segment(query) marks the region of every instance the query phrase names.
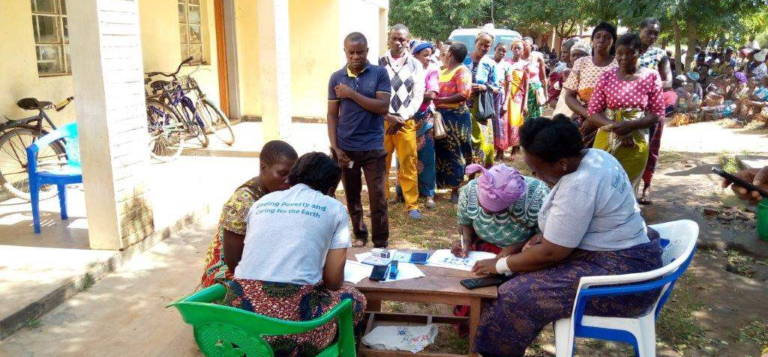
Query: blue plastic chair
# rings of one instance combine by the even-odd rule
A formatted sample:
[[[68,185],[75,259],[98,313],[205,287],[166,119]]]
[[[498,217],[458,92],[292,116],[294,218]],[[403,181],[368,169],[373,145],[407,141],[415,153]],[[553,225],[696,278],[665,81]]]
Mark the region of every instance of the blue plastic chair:
[[[649,272],[622,275],[581,277],[571,318],[561,319],[555,323],[556,357],[572,357],[575,337],[598,339],[628,343],[633,345],[637,357],[656,357],[656,338],[655,325],[662,308],[672,291],[676,281],[686,270],[693,258],[699,231],[698,225],[689,219],[650,226],[660,233],[663,250],[662,259],[663,267]],[[592,316],[584,315],[587,302],[590,298],[609,296],[620,296],[651,291],[660,288],[661,292],[655,304],[644,315],[631,318]]]
[[[30,147],[26,148],[28,163],[29,184],[33,216],[34,230],[36,234],[41,233],[39,206],[39,190],[44,185],[57,185],[62,220],[68,220],[66,205],[66,185],[70,184],[83,183],[81,167],[77,123],[71,123],[57,129],[50,133],[36,140]],[[38,168],[37,158],[39,150],[58,140],[62,140],[66,149],[68,165],[54,168]]]

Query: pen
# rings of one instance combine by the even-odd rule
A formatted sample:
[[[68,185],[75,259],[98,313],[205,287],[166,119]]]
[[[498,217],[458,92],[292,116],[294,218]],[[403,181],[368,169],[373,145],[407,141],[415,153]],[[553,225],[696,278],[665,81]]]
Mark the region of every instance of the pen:
[[[460,230],[460,242],[462,250],[462,251],[466,252],[463,236],[463,231]]]

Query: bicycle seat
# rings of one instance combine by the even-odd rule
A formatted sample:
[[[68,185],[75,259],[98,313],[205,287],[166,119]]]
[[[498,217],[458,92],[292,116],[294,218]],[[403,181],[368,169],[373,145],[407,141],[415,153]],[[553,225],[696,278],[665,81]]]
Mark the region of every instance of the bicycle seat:
[[[43,109],[49,107],[53,105],[53,103],[48,101],[39,101],[35,98],[23,98],[16,103],[21,109],[28,110],[38,110]]]
[[[169,81],[161,80],[159,80],[152,82],[151,85],[150,85],[153,90],[162,90],[167,86],[171,84]]]

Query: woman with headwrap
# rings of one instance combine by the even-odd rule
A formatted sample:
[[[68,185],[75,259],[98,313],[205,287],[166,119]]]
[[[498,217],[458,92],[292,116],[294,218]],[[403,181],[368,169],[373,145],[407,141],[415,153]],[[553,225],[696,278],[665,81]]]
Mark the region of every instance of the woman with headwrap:
[[[475,42],[475,51],[469,54],[465,59],[463,63],[472,72],[472,96],[467,102],[471,112],[472,124],[471,140],[472,144],[472,158],[471,162],[489,166],[493,164],[495,151],[493,140],[493,127],[492,120],[482,120],[478,118],[479,103],[480,95],[487,91],[491,91],[495,94],[499,91],[496,85],[495,70],[496,63],[492,58],[487,56],[490,51],[494,39],[493,35],[487,32],[480,32],[477,36]]]
[[[589,56],[591,52],[591,46],[586,41],[578,40],[569,47],[569,61],[566,68],[561,72],[555,76],[550,75],[550,88],[558,88],[558,94],[553,115],[562,114],[570,117],[573,115],[573,111],[568,107],[565,101],[565,91],[561,89],[571,74],[574,63],[581,58]],[[565,47],[562,52],[565,53]]]
[[[549,84],[547,93],[549,106],[554,109],[562,91],[562,83],[564,82],[563,75],[568,69],[572,67],[572,62],[570,54],[571,47],[579,40],[575,39],[570,39],[562,43],[561,47],[560,62],[551,71],[549,75]]]
[[[419,194],[426,197],[426,208],[434,208],[435,204],[433,198],[435,194],[435,155],[433,127],[434,124],[433,119],[434,107],[431,102],[437,95],[439,91],[439,70],[437,66],[430,61],[434,48],[430,42],[423,42],[416,45],[413,51],[413,56],[423,64],[426,73],[425,78],[426,82],[424,98],[421,106],[415,116],[417,141],[418,159],[417,167],[418,173],[418,182]]]
[[[468,166],[466,170],[468,175],[482,173],[478,178],[472,180],[461,188],[457,213],[461,241],[453,242],[452,253],[458,257],[466,257],[469,251],[484,251],[494,253],[499,258],[520,252],[528,240],[538,232],[537,224],[538,214],[546,197],[550,190],[543,182],[535,178],[522,176],[517,170],[500,163],[487,170],[481,165],[474,164]],[[469,316],[469,306],[457,306],[453,314],[459,316]]]
[[[529,91],[529,83],[527,69],[529,62],[523,58],[531,51],[524,40],[518,39],[512,42],[510,46],[512,57],[508,60],[510,67],[506,80],[508,97],[507,104],[507,129],[508,146],[512,146],[512,155],[515,155],[519,148],[519,129],[523,124],[528,110],[527,106]]]
[[[592,56],[583,58],[575,62],[571,73],[564,85],[566,96],[566,104],[574,113],[581,126],[581,131],[587,147],[592,146],[597,128],[585,119],[588,118],[587,107],[596,83],[602,74],[618,67],[615,57],[615,43],[617,39],[617,29],[612,25],[602,22],[593,30],[591,39],[592,45]]]

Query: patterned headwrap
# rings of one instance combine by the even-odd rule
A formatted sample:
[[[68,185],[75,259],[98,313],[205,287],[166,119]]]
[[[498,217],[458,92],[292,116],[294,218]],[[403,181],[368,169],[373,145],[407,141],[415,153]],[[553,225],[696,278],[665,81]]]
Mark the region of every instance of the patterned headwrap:
[[[734,75],[734,77],[738,80],[739,84],[743,84],[747,83],[747,76],[742,72],[736,72]]]
[[[428,42],[421,42],[415,46],[412,52],[412,53],[414,56],[416,55],[423,50],[428,48],[433,50],[434,52],[434,48],[432,44]]]
[[[583,40],[579,40],[572,46],[570,50],[571,52],[576,51],[581,51],[587,54],[588,55],[590,55],[592,50],[591,46],[587,41]]]
[[[522,176],[518,171],[503,164],[496,165],[488,170],[483,166],[476,164],[472,164],[466,167],[466,173],[471,174],[482,172],[482,176],[476,179],[478,188],[477,194],[480,205],[487,210],[494,212],[499,212],[507,209],[511,206],[527,192],[527,184]]]

